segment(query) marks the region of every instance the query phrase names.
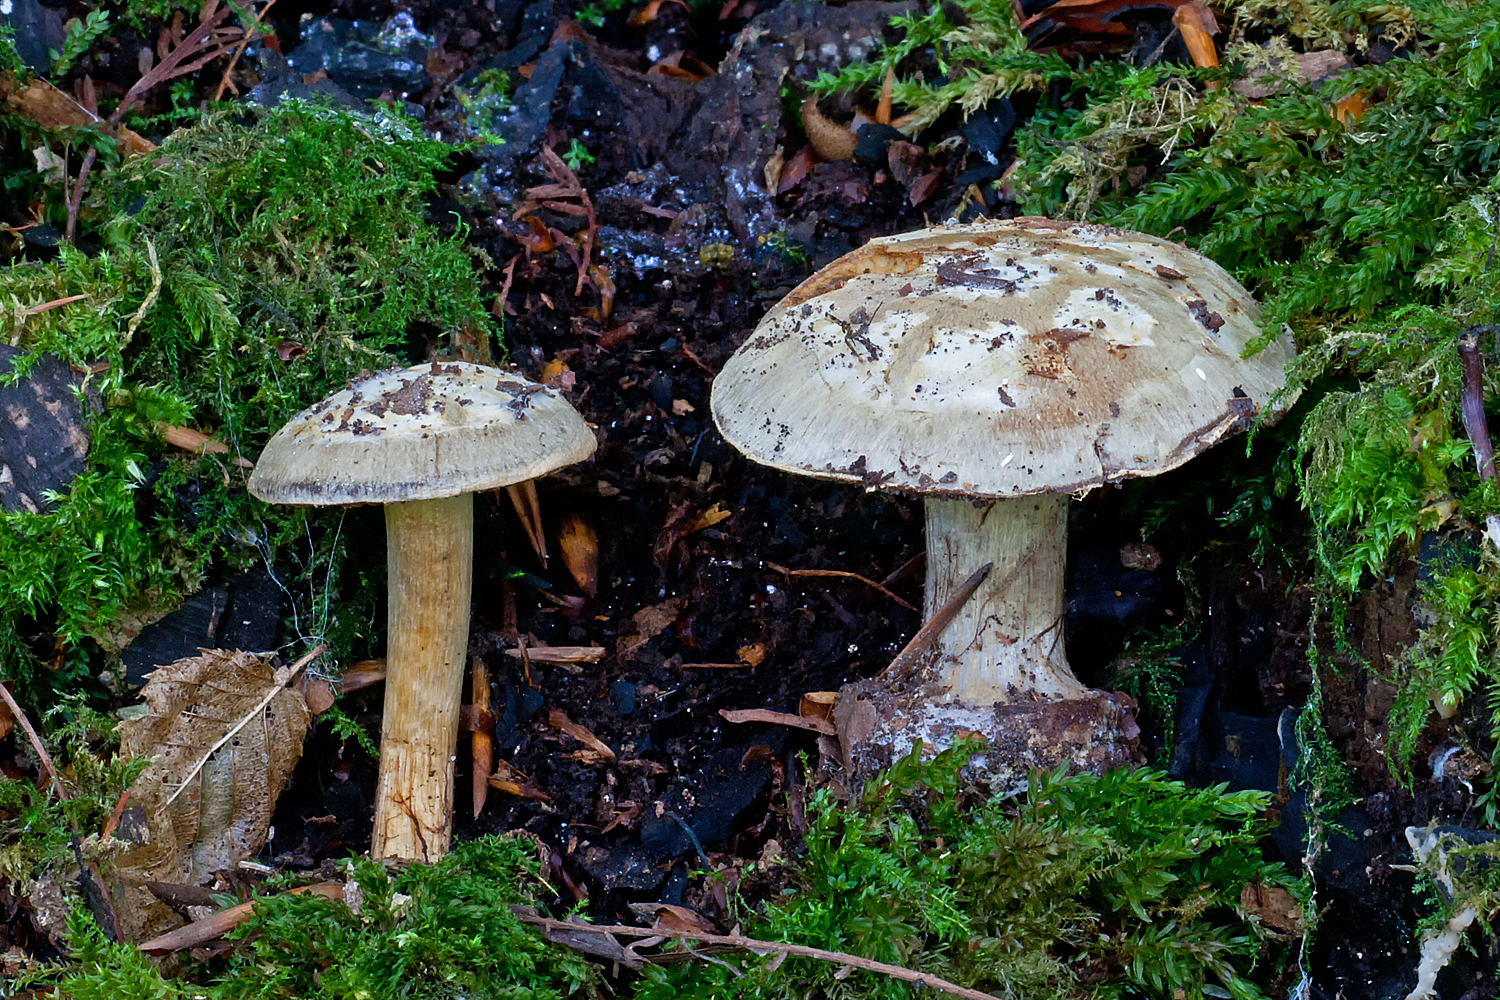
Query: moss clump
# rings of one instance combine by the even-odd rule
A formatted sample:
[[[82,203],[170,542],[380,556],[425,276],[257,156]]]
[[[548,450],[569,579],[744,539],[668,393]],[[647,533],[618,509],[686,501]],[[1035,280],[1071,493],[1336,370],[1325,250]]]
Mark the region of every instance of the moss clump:
[[[825,794],[815,799],[805,858],[798,864],[795,895],[774,903],[745,926],[750,936],[810,944],[916,969],[1000,996],[1111,997],[1135,995],[1202,997],[1222,988],[1238,999],[1263,995],[1247,974],[1274,947],[1237,908],[1241,890],[1249,883],[1290,884],[1282,867],[1262,860],[1258,846],[1269,796],[1256,792],[1227,793],[1223,786],[1195,791],[1149,770],[1093,776],[1038,775],[1023,801],[991,800],[968,810],[959,804],[959,770],[974,748],[946,751],[929,763],[910,757],[868,787],[856,808],[840,808]],[[832,965],[791,958],[774,971],[759,965],[736,979],[719,966],[695,965],[678,971],[653,967],[636,994],[644,1000],[750,997],[896,998],[909,996],[908,985],[857,970],[845,975]]]
[[[122,759],[115,754],[118,744],[113,719],[88,709],[80,696],[55,703],[44,721],[49,732],[44,741],[66,787],[42,790],[28,779],[0,776],[0,884],[25,888],[48,869],[67,870],[76,864],[75,843],[92,856],[100,852],[89,836],[104,827],[119,799],[151,762],[148,758]]]
[[[225,1000],[348,1000],[372,997],[401,997],[416,1000],[456,1000],[461,997],[554,1000],[577,995],[598,996],[598,974],[581,956],[550,944],[518,920],[511,907],[531,903],[550,892],[537,875],[534,844],[522,837],[486,837],[461,844],[436,865],[413,865],[392,873],[379,861],[351,859],[344,903],[313,895],[276,895],[258,901],[252,917],[232,934],[242,943],[223,961],[198,967],[179,979],[168,979],[132,945],[109,943],[80,908],[71,915],[68,942],[74,960],[65,970],[30,973],[28,982],[54,984],[58,995],[75,1000],[130,998]]]
[[[461,340],[487,356],[494,329],[484,308],[473,262],[457,239],[444,238],[426,216],[435,172],[446,165],[449,149],[397,114],[368,117],[302,104],[288,104],[248,117],[212,116],[167,138],[156,153],[97,179],[92,211],[105,220],[106,251],[93,259],[66,248],[54,263],[16,265],[0,271],[0,337],[31,351],[55,353],[85,371],[104,408],[91,422],[90,465],[48,514],[0,513],[0,675],[36,677],[36,650],[71,649],[103,634],[132,605],[162,606],[195,588],[211,560],[246,566],[292,556],[323,580],[337,545],[310,523],[322,516],[255,504],[244,490],[244,473],[227,459],[254,458],[270,433],[297,411],[361,371],[407,362],[430,347]],[[229,457],[194,457],[165,447],[159,433],[163,423],[191,426],[228,444]],[[346,652],[364,615],[344,615],[342,634],[328,607],[300,609],[303,626]],[[77,302],[39,311],[33,307],[78,295]]]

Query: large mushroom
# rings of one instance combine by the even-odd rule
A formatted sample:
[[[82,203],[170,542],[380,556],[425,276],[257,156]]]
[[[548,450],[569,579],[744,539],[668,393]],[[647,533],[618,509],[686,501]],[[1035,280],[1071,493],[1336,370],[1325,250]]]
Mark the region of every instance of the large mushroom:
[[[1247,426],[1280,385],[1293,346],[1280,337],[1249,359],[1241,354],[1260,333],[1257,304],[1246,290],[1212,261],[1173,242],[1112,228],[1028,218],[939,227],[872,241],[816,273],[774,306],[713,382],[712,413],[724,438],[753,460],[784,471],[920,496],[926,513],[928,619],[985,563],[994,569],[934,641],[929,655],[898,698],[887,679],[879,724],[896,753],[920,739],[944,746],[961,729],[997,738],[1001,707],[1094,697],[1071,671],[1062,648],[1067,498],[1101,485],[1168,471]]]
[[[454,766],[463,673],[467,649],[473,554],[473,493],[531,480],[591,455],[597,442],[587,425],[558,392],[507,372],[468,363],[433,364],[367,375],[292,418],[267,444],[248,483],[252,494],[267,502],[312,506],[383,504],[387,529],[388,595],[387,674],[371,856],[435,861],[447,852],[451,838]]]

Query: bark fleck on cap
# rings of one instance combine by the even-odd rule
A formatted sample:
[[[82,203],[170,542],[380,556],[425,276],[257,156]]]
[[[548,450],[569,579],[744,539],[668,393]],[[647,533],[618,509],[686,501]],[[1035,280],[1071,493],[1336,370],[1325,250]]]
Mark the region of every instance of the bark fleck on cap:
[[[1213,261],[1168,240],[1107,227],[1029,218],[935,228],[877,239],[815,273],[770,311],[713,382],[712,413],[725,439],[756,461],[785,471],[929,496],[1011,497],[1044,492],[1075,493],[1118,480],[1166,472],[1246,426],[1284,381],[1283,369],[1294,348],[1284,336],[1247,360],[1241,352],[1260,333],[1258,305],[1247,291]]]
[[[572,406],[556,390],[505,371],[461,361],[389,370],[362,378],[295,416],[270,439],[249,480],[250,493],[267,502],[313,506],[395,502],[442,498],[524,482],[588,457],[597,445],[594,435]]]

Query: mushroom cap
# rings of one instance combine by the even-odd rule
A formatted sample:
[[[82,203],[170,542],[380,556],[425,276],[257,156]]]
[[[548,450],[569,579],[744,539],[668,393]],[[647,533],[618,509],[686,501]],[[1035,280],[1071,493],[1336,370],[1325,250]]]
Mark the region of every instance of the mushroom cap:
[[[295,416],[269,440],[249,480],[250,493],[267,502],[313,506],[381,503],[442,498],[524,482],[590,456],[597,440],[583,419],[557,391],[509,372],[465,362],[435,363],[404,369],[392,369],[361,378]]]
[[[794,473],[925,495],[988,497],[1084,491],[1107,482],[1167,472],[1248,423],[1284,381],[1283,368],[1295,349],[1284,334],[1248,360],[1240,354],[1260,334],[1258,305],[1249,293],[1215,262],[1167,240],[1107,227],[1028,218],[939,227],[875,240],[815,273],[774,306],[713,382],[711,412],[724,438],[756,462]]]

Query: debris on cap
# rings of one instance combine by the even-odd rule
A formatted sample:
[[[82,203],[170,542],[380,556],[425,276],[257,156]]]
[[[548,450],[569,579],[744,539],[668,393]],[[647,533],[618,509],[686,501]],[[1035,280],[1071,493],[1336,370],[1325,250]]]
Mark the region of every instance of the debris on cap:
[[[267,502],[306,505],[337,505],[435,499],[520,483],[589,457],[597,444],[591,429],[558,391],[503,370],[464,362],[432,363],[405,369],[393,369],[362,378],[292,418],[268,443],[249,480],[250,493]]]
[[[725,439],[760,463],[794,473],[931,496],[1011,497],[1044,492],[1075,493],[1118,480],[1168,471],[1249,423],[1279,387],[1294,346],[1283,336],[1248,360],[1241,353],[1260,333],[1258,304],[1225,270],[1198,254],[1170,241],[1108,227],[1031,218],[942,227],[874,240],[814,274],[771,310],[714,381],[712,414]]]

